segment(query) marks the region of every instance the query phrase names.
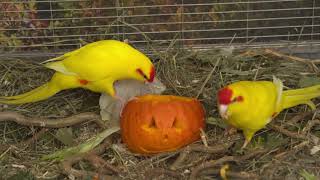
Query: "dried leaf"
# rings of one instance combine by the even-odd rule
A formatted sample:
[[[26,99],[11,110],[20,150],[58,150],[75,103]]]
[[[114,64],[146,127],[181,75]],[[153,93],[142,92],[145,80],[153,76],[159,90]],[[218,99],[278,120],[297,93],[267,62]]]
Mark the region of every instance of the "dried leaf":
[[[314,175],[308,172],[304,169],[299,173],[305,180],[317,180],[317,177]]]
[[[310,151],[310,154],[313,155],[320,151],[320,145],[316,145],[315,147],[314,145]]]
[[[206,123],[213,125],[215,125],[221,128],[225,129],[227,126],[222,119],[219,118],[209,117],[206,119]]]
[[[106,138],[112,134],[120,130],[120,127],[116,126],[109,128],[96,135],[96,136],[89,139],[85,142],[76,146],[75,146],[68,148],[63,149],[48,155],[43,156],[42,159],[43,160],[62,160],[71,156],[75,156],[73,155],[84,153],[89,151],[93,149],[98,145]]]
[[[64,144],[68,146],[70,146],[74,144],[74,139],[73,135],[72,128],[62,128],[58,129],[55,135],[55,138],[62,142]]]

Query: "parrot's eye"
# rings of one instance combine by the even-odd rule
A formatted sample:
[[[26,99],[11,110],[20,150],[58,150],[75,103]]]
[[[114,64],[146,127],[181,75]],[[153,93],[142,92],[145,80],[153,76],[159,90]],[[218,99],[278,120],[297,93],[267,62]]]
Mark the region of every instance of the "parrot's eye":
[[[238,96],[234,98],[233,98],[231,102],[231,103],[238,102],[242,102],[244,100],[243,97],[244,96]]]
[[[136,71],[147,80],[148,80],[148,78],[143,72],[141,69],[137,69]]]

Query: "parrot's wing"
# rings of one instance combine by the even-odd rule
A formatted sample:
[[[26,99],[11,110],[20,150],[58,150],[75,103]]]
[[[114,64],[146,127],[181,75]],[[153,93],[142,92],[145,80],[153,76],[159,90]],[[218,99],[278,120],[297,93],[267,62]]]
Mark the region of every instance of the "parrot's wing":
[[[68,52],[60,56],[47,60],[43,62],[40,63],[42,64],[46,64],[50,62],[61,61],[80,52],[81,51],[82,51],[88,48],[89,47],[96,46],[101,44],[105,41],[103,40],[101,41],[99,41],[87,44],[77,49],[70,52]]]
[[[55,62],[50,62],[45,64],[44,66],[50,69],[52,69],[58,72],[60,72],[66,75],[72,75],[77,76],[77,74],[68,70],[64,65],[62,61],[57,61]]]
[[[51,62],[60,61],[61,61],[73,55],[78,53],[79,52],[81,48],[79,49],[77,49],[73,51],[69,52],[66,53],[60,56],[53,58],[47,60],[40,63],[41,64],[46,64]]]
[[[277,92],[276,107],[276,109],[279,109],[281,106],[282,97],[283,89],[283,84],[281,80],[274,76],[273,77],[273,82],[276,88]]]

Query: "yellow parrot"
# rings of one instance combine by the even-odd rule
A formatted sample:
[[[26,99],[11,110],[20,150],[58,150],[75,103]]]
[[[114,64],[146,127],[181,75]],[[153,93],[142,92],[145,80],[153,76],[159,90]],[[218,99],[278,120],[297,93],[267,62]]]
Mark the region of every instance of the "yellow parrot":
[[[20,104],[39,101],[50,97],[62,90],[74,88],[83,88],[88,89],[94,92],[106,93],[114,97],[116,96],[113,84],[116,80],[127,79],[135,79],[144,82],[153,82],[155,75],[155,70],[153,65],[149,58],[139,51],[135,49],[126,43],[114,40],[102,40],[88,44],[76,50],[67,53],[61,56],[43,62],[44,66],[48,68],[56,71],[49,82],[37,88],[25,93],[19,95],[7,97],[0,97],[0,103],[11,104]]]
[[[225,121],[229,125],[234,128],[241,129],[245,137],[245,141],[242,148],[245,148],[257,131],[263,128],[276,116],[283,110],[301,104],[307,104],[313,110],[317,107],[310,99],[320,96],[320,85],[313,86],[294,90],[287,90],[283,91],[283,85],[281,81],[274,77],[273,82],[267,81],[241,81],[233,83],[219,90],[217,94],[218,107],[220,115]]]

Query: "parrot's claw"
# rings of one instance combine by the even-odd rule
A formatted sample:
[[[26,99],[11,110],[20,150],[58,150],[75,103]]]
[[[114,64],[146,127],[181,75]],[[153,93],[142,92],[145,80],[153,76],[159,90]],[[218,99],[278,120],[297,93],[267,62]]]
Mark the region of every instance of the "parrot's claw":
[[[249,143],[250,141],[245,140],[245,141],[242,147],[240,148],[242,149],[246,148],[246,147]]]

